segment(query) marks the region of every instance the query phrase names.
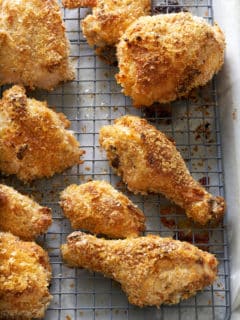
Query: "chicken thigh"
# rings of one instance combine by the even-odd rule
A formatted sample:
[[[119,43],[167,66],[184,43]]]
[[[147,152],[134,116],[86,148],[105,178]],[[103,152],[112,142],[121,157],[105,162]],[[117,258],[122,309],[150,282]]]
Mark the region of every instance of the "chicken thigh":
[[[30,181],[38,178],[49,177],[66,169],[76,164],[80,163],[80,156],[85,152],[79,148],[79,144],[71,131],[65,129],[71,125],[63,114],[55,112],[47,107],[47,103],[28,98],[23,87],[15,86],[4,92],[3,97],[0,101],[0,171],[6,175],[16,174],[19,179],[25,181]]]
[[[33,88],[40,88],[50,90],[54,88],[61,82],[73,80],[75,76],[69,58],[69,42],[66,36],[59,5],[57,0],[2,0],[0,3],[0,85],[7,84],[19,84]]]
[[[40,246],[33,242],[25,242],[9,233],[0,232],[0,319],[22,319],[26,320],[43,318],[46,309],[52,298],[49,292],[48,288],[51,276],[51,268],[49,263],[49,259],[47,254]]]
[[[7,231],[25,240],[33,240],[39,235],[45,233],[52,222],[52,218],[51,209],[47,207],[42,207],[37,203],[27,196],[21,194],[12,188],[5,185],[0,184],[0,231]]]
[[[225,41],[223,33],[216,23],[213,27],[199,17],[193,16],[189,13],[182,13],[140,17],[127,28],[117,46],[117,55],[120,71],[116,77],[117,81],[123,88],[124,94],[131,97],[135,106],[150,106],[155,102],[164,103],[172,101],[185,96],[194,88],[205,85],[220,69],[224,60],[224,55]]]
[[[87,39],[89,45],[100,47],[115,46],[118,42],[121,36],[128,26],[139,17],[150,13],[151,5],[151,0],[63,0],[64,5],[69,8],[89,6],[94,8],[92,14],[87,16],[82,22],[82,27],[83,33]]]

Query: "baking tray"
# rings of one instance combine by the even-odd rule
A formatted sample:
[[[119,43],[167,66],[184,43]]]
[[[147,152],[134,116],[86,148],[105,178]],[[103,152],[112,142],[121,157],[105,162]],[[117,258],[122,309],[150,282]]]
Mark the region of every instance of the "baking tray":
[[[215,79],[205,87],[193,92],[190,98],[165,105],[155,105],[151,108],[136,109],[132,107],[131,101],[121,93],[121,89],[116,83],[114,76],[117,72],[117,67],[109,65],[97,57],[87,43],[82,34],[80,23],[89,11],[88,9],[78,9],[70,10],[62,9],[68,36],[71,43],[71,56],[76,69],[76,80],[62,86],[50,93],[43,91],[27,92],[31,96],[46,101],[58,111],[63,112],[71,120],[72,128],[86,153],[84,157],[84,164],[72,168],[50,179],[37,181],[26,186],[13,177],[0,179],[4,182],[13,186],[20,191],[33,195],[40,203],[53,209],[54,222],[47,234],[39,239],[39,243],[49,252],[53,273],[50,291],[53,296],[53,300],[46,313],[45,319],[124,320],[160,319],[165,320],[191,320],[230,319],[231,310],[229,261],[227,231],[224,223],[216,228],[203,229],[189,224],[181,210],[160,195],[137,196],[127,191],[125,186],[110,168],[104,152],[99,149],[98,134],[101,126],[112,123],[114,119],[125,114],[132,114],[145,117],[154,125],[174,139],[192,174],[198,180],[213,194],[224,196],[224,181],[223,176],[219,113]],[[72,232],[69,222],[63,215],[58,203],[61,190],[73,183],[80,184],[94,179],[104,179],[123,192],[144,211],[147,219],[147,233],[158,234],[164,237],[171,236],[177,239],[189,241],[215,254],[220,262],[217,281],[192,298],[173,306],[141,308],[130,305],[119,284],[98,274],[82,269],[71,269],[63,264],[60,253],[60,245],[65,242],[67,235]],[[209,23],[213,23],[213,11],[212,0],[155,1],[151,2],[153,14],[187,10],[206,19]]]

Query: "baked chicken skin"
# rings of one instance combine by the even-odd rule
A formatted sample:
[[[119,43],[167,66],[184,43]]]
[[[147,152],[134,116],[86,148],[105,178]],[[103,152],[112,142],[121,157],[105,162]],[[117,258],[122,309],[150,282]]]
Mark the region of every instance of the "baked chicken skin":
[[[190,14],[181,12],[176,14],[167,14],[141,17],[131,24],[122,36],[120,41],[117,46],[117,56],[119,63],[119,72],[116,76],[117,81],[123,88],[124,94],[131,97],[135,106],[150,106],[155,102],[166,103],[177,99],[186,96],[193,88],[205,85],[220,69],[223,64],[224,60],[225,38],[223,33],[217,24],[211,26],[201,18]]]
[[[47,253],[38,245],[33,242],[25,242],[9,233],[0,232],[0,315],[0,319],[22,319],[26,320],[34,318],[43,318],[46,309],[52,298],[48,290],[48,288],[51,276],[51,270]]]
[[[11,187],[1,184],[0,185],[0,231],[7,231],[25,240],[33,240],[39,235],[45,233],[52,222],[52,218],[51,209],[47,207],[42,207],[37,203],[27,196],[21,194],[15,190]]]
[[[69,42],[66,36],[59,5],[57,0],[1,0],[0,6],[0,85],[13,83],[35,88],[40,88],[50,90],[54,88],[61,82],[73,80],[75,76],[69,58]]]
[[[121,285],[123,290],[127,295],[130,303],[141,307],[146,306],[159,306],[162,304],[174,304],[183,299],[187,299],[203,288],[213,283],[217,275],[217,267],[218,263],[214,255],[203,251],[188,243],[152,235],[146,237],[142,237],[120,240],[107,240],[98,238],[79,232],[75,232],[68,236],[67,243],[62,246],[62,253],[64,261],[69,265],[75,267],[82,267],[97,272],[101,272],[106,276],[118,281]]]
[[[47,107],[47,103],[27,98],[24,88],[19,86],[14,86],[3,93],[3,97],[0,101],[0,171],[6,175],[16,174],[19,179],[27,182],[38,178],[51,177],[53,174],[61,172],[67,168],[80,163],[80,156],[85,152],[79,148],[79,144],[71,131],[65,130],[71,124],[62,113],[57,113]]]
[[[113,238],[137,237],[145,228],[145,220],[143,212],[139,209],[124,195],[113,188],[110,184],[105,181],[92,181],[81,185],[70,185],[61,193],[60,204],[66,216],[70,219],[73,229],[83,229],[91,232],[95,234],[103,234]]]
[[[177,150],[174,143],[166,137],[166,135],[158,130],[144,119],[134,116],[127,115],[115,120],[114,125],[103,126],[100,131],[99,140],[101,146],[106,152],[111,165],[118,175],[121,176],[130,191],[137,193],[146,194],[150,192],[157,193],[161,193],[181,207],[185,210],[188,217],[203,225],[210,222],[215,224],[223,217],[225,206],[223,197],[216,197],[207,192],[190,174],[183,159]]]
[[[62,2],[68,8],[88,6],[93,8],[92,14],[87,16],[82,22],[82,27],[83,33],[86,38],[89,45],[92,46],[96,45],[99,48],[115,46],[118,42],[121,36],[131,23],[137,19],[138,17],[150,14],[151,4],[151,0],[95,0],[97,1],[89,0],[66,0]]]

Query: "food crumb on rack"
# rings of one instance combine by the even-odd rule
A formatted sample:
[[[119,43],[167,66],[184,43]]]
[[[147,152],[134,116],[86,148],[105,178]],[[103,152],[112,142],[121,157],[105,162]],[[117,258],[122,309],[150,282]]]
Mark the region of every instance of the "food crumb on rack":
[[[205,140],[209,143],[213,142],[213,139],[211,139],[211,124],[207,121],[205,121],[197,126],[195,130],[195,140],[199,140],[201,139]]]
[[[235,108],[232,113],[232,118],[233,120],[237,120],[237,109]]]
[[[205,186],[210,184],[210,177],[207,177],[205,176],[203,177],[198,180],[201,185]]]
[[[72,320],[72,318],[68,315],[64,318],[67,320]]]
[[[86,125],[85,125],[82,127],[81,128],[82,133],[86,133],[87,129],[86,130]]]

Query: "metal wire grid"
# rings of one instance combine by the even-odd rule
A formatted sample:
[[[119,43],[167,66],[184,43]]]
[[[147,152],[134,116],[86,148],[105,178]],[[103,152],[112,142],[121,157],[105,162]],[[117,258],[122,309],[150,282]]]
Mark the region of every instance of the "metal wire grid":
[[[214,81],[204,88],[197,90],[189,100],[183,100],[167,105],[138,110],[132,107],[129,99],[121,94],[121,90],[114,78],[117,68],[108,65],[99,59],[89,47],[82,35],[80,23],[89,10],[85,9],[69,10],[62,10],[72,50],[71,54],[77,71],[76,80],[59,88],[55,92],[48,93],[41,91],[29,93],[37,98],[46,99],[50,105],[56,106],[57,110],[65,113],[71,122],[82,148],[86,150],[85,161],[83,165],[73,167],[65,172],[50,179],[37,181],[27,187],[12,177],[3,181],[24,192],[33,194],[37,200],[53,209],[54,222],[48,233],[39,241],[48,250],[53,270],[51,289],[53,300],[44,319],[125,320],[160,319],[177,320],[230,319],[229,263],[226,227],[220,226],[214,229],[201,229],[194,225],[191,233],[188,222],[184,221],[183,214],[163,197],[157,195],[143,196],[132,195],[110,169],[105,155],[99,148],[98,133],[101,126],[112,122],[115,118],[128,113],[143,116],[169,136],[173,137],[192,174],[204,184],[208,190],[214,194],[224,196],[221,144],[216,86]],[[194,297],[174,306],[163,306],[159,309],[155,308],[138,308],[131,305],[117,283],[98,274],[79,269],[70,269],[62,263],[59,248],[71,231],[69,222],[64,218],[59,206],[59,192],[72,183],[83,183],[92,179],[105,179],[129,196],[144,212],[147,218],[147,233],[161,234],[163,236],[172,236],[177,239],[187,240],[215,254],[220,262],[218,275],[219,277],[215,284],[205,289]],[[180,11],[187,10],[206,19],[211,23],[213,19],[212,0],[200,0],[162,1],[154,0],[151,5],[154,13]]]

